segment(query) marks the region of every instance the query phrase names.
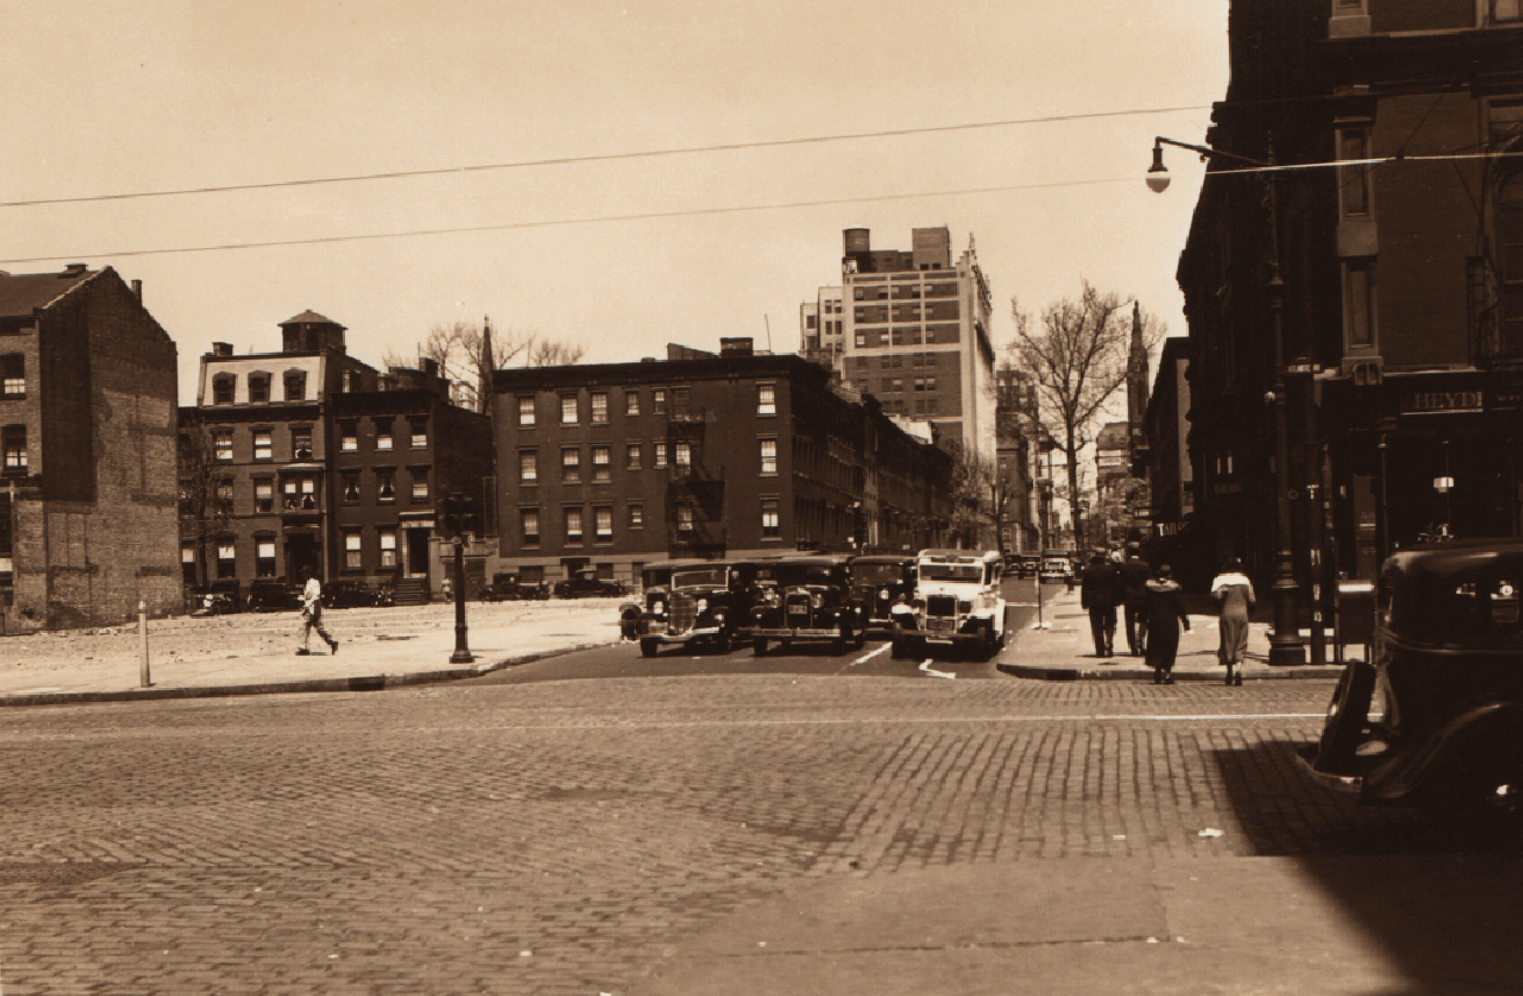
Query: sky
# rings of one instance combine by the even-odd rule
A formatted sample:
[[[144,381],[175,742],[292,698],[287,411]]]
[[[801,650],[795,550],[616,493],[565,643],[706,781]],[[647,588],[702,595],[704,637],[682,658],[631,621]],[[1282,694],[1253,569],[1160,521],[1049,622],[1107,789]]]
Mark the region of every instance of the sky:
[[[1162,196],[1144,187],[1154,135],[1200,144],[1227,83],[1226,0],[1097,0],[1084,4],[983,0],[946,4],[892,0],[659,0],[655,2],[429,0],[6,0],[0,7],[0,80],[7,139],[0,149],[0,271],[49,272],[78,261],[144,282],[144,305],[179,344],[181,403],[193,403],[199,356],[225,341],[238,353],[279,351],[279,323],[309,308],[347,326],[349,353],[378,367],[386,356],[410,356],[432,326],[489,318],[497,334],[536,335],[585,346],[584,362],[622,362],[663,355],[668,342],[717,351],[720,337],[747,336],[778,353],[797,350],[799,305],[839,279],[843,228],[870,228],[874,249],[910,249],[912,228],[948,226],[955,258],[972,241],[993,293],[995,345],[1012,338],[1011,299],[1033,314],[1089,283],[1139,301],[1177,336],[1186,332],[1175,274],[1204,167],[1183,149],[1165,156],[1175,182]]]

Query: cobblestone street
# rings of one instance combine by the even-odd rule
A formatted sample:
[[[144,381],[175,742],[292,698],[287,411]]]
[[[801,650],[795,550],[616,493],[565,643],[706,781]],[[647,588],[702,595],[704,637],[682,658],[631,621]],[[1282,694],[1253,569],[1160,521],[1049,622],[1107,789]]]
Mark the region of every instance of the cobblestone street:
[[[911,869],[1147,855],[1201,858],[1429,851],[1460,847],[1408,813],[1362,810],[1303,781],[1289,755],[1318,731],[1328,682],[1269,682],[1255,689],[1091,683],[933,682],[748,677],[476,687],[439,686],[385,693],[12,710],[0,717],[5,827],[0,863],[0,978],[5,996],[51,993],[172,994],[197,993],[625,993],[684,934],[807,877],[888,876]]]

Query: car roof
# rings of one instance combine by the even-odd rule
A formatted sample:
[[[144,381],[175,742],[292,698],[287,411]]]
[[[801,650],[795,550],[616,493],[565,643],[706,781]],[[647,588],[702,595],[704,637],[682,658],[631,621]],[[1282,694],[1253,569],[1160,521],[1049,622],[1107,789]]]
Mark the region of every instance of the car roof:
[[[785,565],[796,566],[800,565],[813,566],[832,566],[845,565],[851,560],[850,556],[814,554],[816,555],[789,556],[781,558],[775,561],[768,561],[767,565]]]
[[[902,564],[911,562],[916,558],[908,554],[875,554],[873,555],[863,555],[853,558],[851,562],[855,564]]]
[[[997,551],[980,551],[952,549],[926,549],[919,552],[917,559],[922,560],[933,560],[960,563],[978,563],[997,562],[1000,558]]]
[[[712,560],[691,558],[646,563],[643,570],[676,570],[701,567],[732,567],[749,561],[727,560]]]

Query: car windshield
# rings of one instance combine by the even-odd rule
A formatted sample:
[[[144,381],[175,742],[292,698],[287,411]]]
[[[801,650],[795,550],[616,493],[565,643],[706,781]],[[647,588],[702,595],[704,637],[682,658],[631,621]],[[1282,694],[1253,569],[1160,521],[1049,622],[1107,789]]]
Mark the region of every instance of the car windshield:
[[[854,580],[874,584],[888,584],[898,582],[902,577],[902,568],[897,564],[852,564],[851,573]]]
[[[802,565],[782,564],[759,569],[757,576],[759,582],[773,582],[783,585],[827,585],[832,583],[831,571],[828,567],[813,565]]]
[[[919,572],[922,579],[933,581],[971,582],[976,583],[981,581],[983,572],[980,564],[924,563],[920,565]]]
[[[727,569],[723,567],[712,567],[675,572],[672,576],[672,587],[726,587],[728,573]]]

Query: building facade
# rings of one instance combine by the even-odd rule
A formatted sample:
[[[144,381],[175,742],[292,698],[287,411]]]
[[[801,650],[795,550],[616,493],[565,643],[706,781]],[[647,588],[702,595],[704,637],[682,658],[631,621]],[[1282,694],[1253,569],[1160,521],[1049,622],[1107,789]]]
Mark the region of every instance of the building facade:
[[[816,301],[801,308],[801,354],[831,366],[850,389],[876,398],[886,413],[934,423],[943,444],[966,444],[987,461],[994,461],[997,435],[994,354],[990,330],[992,298],[970,237],[969,248],[953,263],[949,229],[944,227],[913,230],[911,251],[873,250],[868,229],[846,229],[840,285],[820,288]]]
[[[579,568],[594,567],[606,577],[637,583],[643,564],[668,557],[753,558],[806,550],[913,550],[940,542],[948,525],[950,459],[944,451],[901,430],[875,403],[853,403],[831,388],[828,370],[794,355],[753,355],[749,340],[731,339],[720,356],[674,346],[667,361],[499,370],[494,376],[499,557],[532,580],[556,580]]]
[[[448,384],[429,360],[421,370],[395,368],[384,374],[347,354],[343,326],[309,310],[283,323],[281,352],[234,355],[230,345],[218,343],[202,359],[196,405],[181,411],[182,479],[188,492],[199,470],[213,499],[202,507],[181,509],[182,568],[187,585],[236,580],[243,594],[258,580],[297,582],[307,571],[327,581],[343,579],[397,587],[399,599],[429,598],[442,588],[444,540],[437,511],[445,495],[460,491],[484,503],[493,492],[489,417],[450,404]],[[484,544],[471,546],[473,575],[484,576],[488,568]]]
[[[92,271],[76,263],[60,273],[0,275],[0,513],[0,623],[5,633],[118,623],[135,617],[141,605],[154,616],[179,610],[182,605],[177,560],[175,427],[177,396],[177,353],[174,343],[143,306],[140,282],[129,288],[112,268]]]
[[[1195,526],[1211,554],[1240,553],[1263,579],[1271,572],[1280,501],[1287,506],[1296,577],[1303,595],[1336,574],[1372,578],[1384,553],[1432,536],[1518,536],[1523,520],[1523,482],[1517,456],[1523,435],[1523,146],[1523,14],[1511,0],[1233,0],[1229,29],[1232,85],[1214,113],[1208,144],[1233,155],[1299,168],[1278,172],[1236,173],[1237,163],[1212,160],[1179,267],[1192,347],[1191,447],[1198,490]]]

